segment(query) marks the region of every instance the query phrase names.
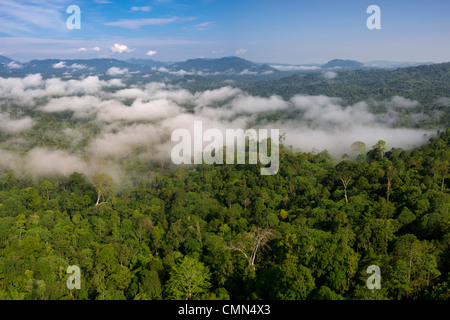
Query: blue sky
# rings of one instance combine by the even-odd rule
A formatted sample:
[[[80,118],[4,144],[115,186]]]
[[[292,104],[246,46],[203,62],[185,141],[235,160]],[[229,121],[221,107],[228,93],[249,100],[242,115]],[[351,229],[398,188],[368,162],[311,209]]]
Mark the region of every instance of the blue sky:
[[[52,0],[48,1],[32,0],[20,1],[0,0],[0,54],[22,61],[49,58],[81,58],[111,57],[120,59],[137,58],[150,58],[163,61],[177,61],[201,57],[211,58],[234,55],[254,61],[293,64],[322,63],[334,58],[353,59],[360,61],[379,60],[433,62],[450,61],[450,0],[421,1],[407,0],[341,0],[274,1],[270,0],[205,0],[193,1],[159,0],[150,1],[134,0],[123,1],[107,0]],[[374,4],[381,8],[381,30],[370,30],[366,27],[367,7]],[[69,30],[65,24],[70,15],[65,10],[71,5],[78,5],[81,10],[81,29]]]

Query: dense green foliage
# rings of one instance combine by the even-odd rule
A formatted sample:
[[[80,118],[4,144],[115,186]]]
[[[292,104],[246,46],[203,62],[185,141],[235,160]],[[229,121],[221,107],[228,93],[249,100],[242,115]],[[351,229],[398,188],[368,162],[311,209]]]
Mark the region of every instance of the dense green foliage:
[[[450,97],[450,63],[438,64],[404,68],[399,68],[395,70],[357,70],[337,72],[335,77],[331,79],[326,78],[322,73],[301,73],[278,79],[226,82],[198,76],[188,76],[173,82],[194,92],[214,89],[227,85],[239,88],[253,95],[266,97],[277,94],[287,100],[297,94],[310,95],[323,95],[331,97],[341,97],[344,105],[353,104],[362,101],[367,101],[373,113],[383,113],[387,111],[380,102],[397,95],[417,101],[418,105],[414,107],[402,110],[402,120],[396,123],[395,127],[412,127],[433,128],[437,125],[446,128],[450,126],[450,108],[439,100],[440,97]],[[297,114],[282,110],[263,115],[264,119],[289,119],[296,118]],[[430,119],[416,123],[410,120],[407,115],[418,112],[430,117]]]
[[[79,173],[39,181],[16,177],[12,171],[4,172],[0,180],[0,299],[319,299],[448,299],[450,295],[449,281],[450,257],[450,200],[448,180],[450,156],[450,129],[423,146],[409,151],[399,149],[385,150],[383,141],[366,152],[355,147],[359,154],[355,161],[334,162],[326,152],[318,154],[294,152],[282,148],[280,152],[280,171],[275,176],[261,176],[256,165],[203,165],[180,167],[169,166],[148,168],[142,180],[128,186],[113,186],[107,176],[86,177]],[[382,275],[381,290],[369,290],[366,286],[368,265],[379,265]],[[69,290],[66,286],[68,265],[78,265],[81,269],[81,290]]]

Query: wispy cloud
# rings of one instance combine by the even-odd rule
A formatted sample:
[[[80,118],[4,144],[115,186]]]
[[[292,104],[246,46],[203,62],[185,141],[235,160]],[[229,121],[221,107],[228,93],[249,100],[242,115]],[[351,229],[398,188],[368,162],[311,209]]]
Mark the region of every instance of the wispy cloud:
[[[270,67],[274,68],[281,71],[298,71],[317,70],[321,68],[317,66],[311,66],[293,65],[270,65]]]
[[[336,72],[328,71],[324,73],[323,76],[324,77],[327,79],[331,79],[335,78],[338,74]]]
[[[165,25],[176,21],[180,19],[177,17],[173,17],[171,18],[160,18],[138,19],[122,19],[118,21],[105,23],[105,25],[109,26],[113,26],[125,28],[130,29],[138,29],[145,26],[154,25]]]
[[[144,6],[140,7],[136,6],[134,6],[129,9],[132,11],[140,11],[147,12],[151,11],[152,8],[149,6]]]
[[[18,69],[23,68],[23,65],[19,64],[16,61],[13,61],[9,62],[6,66],[7,68],[12,69]]]
[[[235,54],[239,56],[240,55],[244,55],[247,51],[247,49],[243,48],[239,48],[241,49],[236,50]]]
[[[65,25],[65,20],[63,19],[64,7],[58,2],[53,1],[39,2],[27,0],[19,2],[8,0],[2,0],[0,3],[0,32],[10,35],[17,35],[25,33],[32,33],[36,32],[36,29],[62,29]]]
[[[200,31],[207,30],[211,28],[214,24],[214,23],[210,21],[206,21],[208,22],[201,23],[193,26],[194,29]]]

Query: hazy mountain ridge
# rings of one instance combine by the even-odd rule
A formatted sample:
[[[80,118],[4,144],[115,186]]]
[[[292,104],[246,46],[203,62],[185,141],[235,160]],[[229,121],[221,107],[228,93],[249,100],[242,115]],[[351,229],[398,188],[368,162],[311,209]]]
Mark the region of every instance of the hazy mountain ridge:
[[[130,74],[162,74],[166,76],[176,76],[195,75],[215,77],[229,76],[234,77],[281,77],[292,74],[309,73],[337,72],[355,70],[367,70],[372,69],[385,70],[394,69],[398,66],[417,66],[417,63],[380,61],[373,61],[365,63],[353,60],[333,59],[324,64],[310,64],[298,65],[257,63],[241,58],[232,56],[212,59],[206,58],[189,59],[185,61],[172,63],[158,61],[151,59],[133,59],[121,60],[109,58],[79,59],[53,59],[33,60],[23,63],[5,56],[0,56],[0,74],[9,76],[13,74],[19,76],[34,73],[40,73],[44,75],[94,75],[103,74],[112,76]]]

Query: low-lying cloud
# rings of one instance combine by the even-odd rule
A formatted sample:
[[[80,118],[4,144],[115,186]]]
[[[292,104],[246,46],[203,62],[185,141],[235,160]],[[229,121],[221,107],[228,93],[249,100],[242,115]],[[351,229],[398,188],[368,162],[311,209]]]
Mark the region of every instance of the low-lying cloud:
[[[8,110],[0,112],[0,129],[11,135],[0,142],[0,168],[12,168],[20,172],[29,171],[35,176],[56,174],[67,175],[76,171],[91,175],[98,171],[107,172],[118,182],[125,176],[122,164],[126,161],[142,161],[147,162],[170,161],[170,152],[173,144],[170,140],[171,132],[181,127],[192,131],[193,121],[202,121],[204,130],[215,128],[220,130],[257,128],[278,129],[285,134],[285,145],[290,145],[296,150],[306,152],[327,150],[330,154],[338,159],[345,153],[351,154],[351,144],[356,141],[364,141],[369,148],[381,139],[385,140],[388,148],[394,147],[409,148],[425,143],[435,132],[430,130],[395,127],[403,109],[410,111],[419,105],[417,101],[398,96],[382,101],[362,101],[349,105],[339,97],[296,95],[287,100],[275,95],[267,97],[253,96],[240,89],[229,86],[194,93],[176,86],[160,82],[153,82],[139,85],[125,86],[120,79],[101,80],[97,77],[88,77],[78,80],[63,80],[59,78],[44,79],[38,74],[21,78],[0,78],[0,101],[11,101],[26,106],[23,115],[14,115]],[[42,120],[26,114],[30,108],[34,111],[53,115],[65,112],[77,125],[66,124],[61,130],[48,129],[44,136],[55,137],[64,142],[65,146],[36,146],[26,133]],[[424,121],[424,115],[420,113],[411,113],[412,122]],[[383,106],[386,111],[382,113],[372,113],[370,105]],[[258,115],[264,112],[270,115],[258,121]],[[448,103],[448,98],[444,97],[438,101],[444,105]]]

